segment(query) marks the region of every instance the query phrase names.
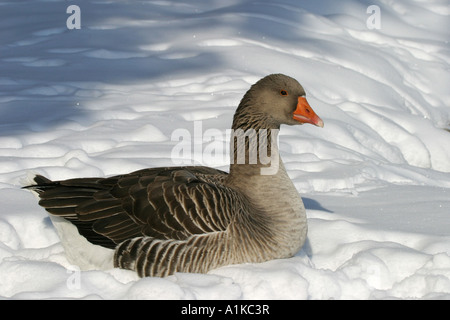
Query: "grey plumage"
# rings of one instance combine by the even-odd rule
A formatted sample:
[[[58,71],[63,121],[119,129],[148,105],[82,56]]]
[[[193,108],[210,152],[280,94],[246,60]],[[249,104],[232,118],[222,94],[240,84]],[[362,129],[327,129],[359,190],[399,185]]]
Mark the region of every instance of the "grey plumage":
[[[84,178],[61,181],[52,181],[39,175],[34,178],[36,184],[25,187],[38,192],[40,199],[39,204],[51,214],[62,217],[75,225],[79,233],[93,244],[114,250],[114,266],[134,270],[141,276],[165,276],[178,272],[205,272],[224,265],[248,262],[257,262],[292,256],[303,245],[306,235],[306,217],[302,201],[289,178],[280,159],[276,173],[272,175],[261,175],[257,169],[266,166],[259,161],[255,164],[231,164],[230,173],[206,167],[153,168],[107,178]],[[296,105],[296,97],[304,95],[303,89],[294,79],[281,75],[272,75],[263,79],[253,86],[243,98],[233,121],[233,129],[278,129],[282,123],[297,124],[291,115]],[[268,152],[279,158],[278,151],[269,133]],[[294,98],[289,100],[279,96],[280,89],[288,90]],[[247,143],[245,151],[250,152],[252,147]]]

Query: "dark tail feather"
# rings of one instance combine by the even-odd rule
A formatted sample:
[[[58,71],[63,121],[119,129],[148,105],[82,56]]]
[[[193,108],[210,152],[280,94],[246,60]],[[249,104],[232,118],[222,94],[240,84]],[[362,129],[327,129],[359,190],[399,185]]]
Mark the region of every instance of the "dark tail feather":
[[[112,240],[102,235],[97,233],[93,230],[93,226],[96,220],[84,221],[84,217],[80,217],[78,211],[82,207],[91,202],[97,192],[105,190],[105,186],[98,183],[99,179],[94,178],[90,179],[74,179],[62,181],[52,181],[40,175],[36,175],[33,180],[36,183],[22,188],[27,189],[37,192],[40,198],[39,204],[47,210],[50,214],[62,217],[74,224],[81,235],[87,238],[91,243],[100,245],[109,248],[114,248],[116,245]],[[117,208],[107,209],[111,210],[114,209],[114,213],[122,212]]]
[[[49,188],[51,188],[57,185],[57,183],[50,180],[41,175],[36,175],[33,180],[34,180],[35,184],[30,185],[22,187],[22,189],[30,189],[39,193],[40,193]]]

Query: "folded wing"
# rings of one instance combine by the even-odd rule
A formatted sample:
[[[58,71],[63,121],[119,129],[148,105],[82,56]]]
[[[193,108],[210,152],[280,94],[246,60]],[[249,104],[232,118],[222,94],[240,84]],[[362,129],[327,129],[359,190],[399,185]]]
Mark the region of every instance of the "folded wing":
[[[163,168],[147,169],[124,175],[107,178],[72,179],[63,181],[51,181],[41,176],[34,177],[36,184],[28,187],[38,192],[41,199],[39,203],[52,215],[61,216],[73,223],[84,237],[92,243],[113,249],[120,243],[128,239],[145,236],[163,240],[184,240],[193,235],[224,231],[230,223],[234,205],[232,200],[234,191],[222,184],[227,174],[219,170],[203,167],[182,167],[180,168]]]

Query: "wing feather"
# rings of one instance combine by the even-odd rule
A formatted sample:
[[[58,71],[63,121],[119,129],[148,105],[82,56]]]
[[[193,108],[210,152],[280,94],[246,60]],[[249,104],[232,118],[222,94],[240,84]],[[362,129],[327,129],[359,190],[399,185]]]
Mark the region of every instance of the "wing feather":
[[[234,191],[222,185],[226,172],[204,167],[185,167],[183,168],[165,168],[145,169],[128,174],[105,178],[73,179],[53,182],[39,175],[34,180],[39,184],[29,187],[37,191],[41,198],[40,205],[52,214],[64,217],[75,224],[81,233],[91,242],[110,247],[132,238],[146,236],[162,240],[184,240],[193,235],[225,230],[229,224],[232,210],[228,197]]]

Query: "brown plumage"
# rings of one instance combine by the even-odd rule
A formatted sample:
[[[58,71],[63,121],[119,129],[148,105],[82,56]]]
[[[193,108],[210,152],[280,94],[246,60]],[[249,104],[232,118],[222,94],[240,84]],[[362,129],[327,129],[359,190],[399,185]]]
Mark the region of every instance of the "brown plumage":
[[[281,124],[294,124],[311,123],[323,127],[323,122],[311,109],[304,98],[305,92],[297,81],[284,75],[269,75],[253,85],[243,98],[236,112],[232,129],[247,132],[254,129],[255,139],[249,136],[244,137],[240,146],[238,137],[232,139],[233,156],[229,174],[219,170],[200,166],[157,168],[146,169],[127,174],[104,178],[83,178],[60,181],[52,181],[39,175],[34,178],[35,184],[25,187],[38,192],[40,199],[39,204],[52,215],[62,217],[77,227],[80,235],[87,239],[91,244],[114,250],[113,262],[115,267],[134,270],[141,276],[164,276],[179,272],[206,272],[214,268],[229,264],[264,261],[292,256],[301,248],[306,237],[306,217],[302,201],[287,174],[279,155],[274,137]],[[262,174],[261,169],[268,168],[274,163],[263,162],[259,155],[263,145],[268,155],[277,162],[273,174]],[[245,163],[238,163],[235,155],[240,152],[245,152]],[[250,162],[252,152],[257,152],[256,162]]]

